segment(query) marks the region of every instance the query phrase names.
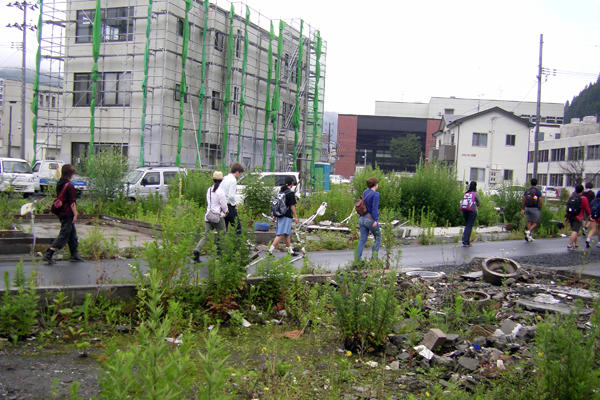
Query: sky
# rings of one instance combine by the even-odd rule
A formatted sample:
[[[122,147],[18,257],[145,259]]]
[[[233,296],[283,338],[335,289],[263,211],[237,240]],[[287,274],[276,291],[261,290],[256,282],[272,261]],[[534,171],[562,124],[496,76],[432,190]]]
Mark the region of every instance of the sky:
[[[325,97],[325,111],[355,114],[374,114],[375,101],[429,102],[430,97],[449,97],[498,99],[524,101],[536,101],[540,34],[544,36],[542,66],[557,71],[556,75],[544,76],[542,83],[542,101],[563,103],[579,93],[588,83],[595,82],[600,72],[600,0],[505,0],[501,2],[465,0],[423,0],[419,1],[385,0],[362,1],[352,0],[246,0],[250,7],[273,19],[301,18],[320,32],[327,43]],[[0,67],[21,66],[20,50],[10,43],[21,41],[22,33],[14,28],[5,28],[6,24],[22,20],[22,12],[6,6],[0,14]],[[28,65],[32,67],[37,46],[34,32],[28,33]],[[30,23],[38,23],[34,15]]]

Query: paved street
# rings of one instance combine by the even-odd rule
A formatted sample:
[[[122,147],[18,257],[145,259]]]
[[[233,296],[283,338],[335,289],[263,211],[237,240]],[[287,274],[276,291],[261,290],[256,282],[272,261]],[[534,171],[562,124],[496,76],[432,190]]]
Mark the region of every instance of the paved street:
[[[523,264],[539,266],[547,268],[562,268],[566,267],[592,275],[600,276],[600,248],[593,247],[587,250],[580,248],[574,252],[566,252],[567,238],[537,240],[533,243],[528,243],[523,240],[479,242],[467,249],[456,243],[430,246],[416,245],[401,246],[402,253],[399,262],[394,263],[401,269],[440,269],[449,270],[453,267],[468,263],[475,257],[506,257],[514,259]],[[72,263],[68,261],[58,261],[55,265],[49,266],[40,261],[32,261],[30,256],[26,256],[23,265],[27,274],[34,269],[38,271],[38,286],[68,286],[91,285],[106,283],[127,283],[132,280],[128,265],[134,261],[129,259],[93,261],[87,261],[83,263]],[[308,260],[326,271],[333,271],[349,263],[353,257],[353,251],[343,250],[341,251],[321,251],[308,254]],[[0,274],[7,270],[13,275],[17,259],[14,255],[0,259]],[[363,257],[370,257],[372,251],[366,248]],[[303,261],[299,260],[294,264],[300,269]],[[146,268],[145,261],[139,260],[142,269]],[[284,252],[276,255],[283,256]],[[583,247],[583,241],[579,242]]]

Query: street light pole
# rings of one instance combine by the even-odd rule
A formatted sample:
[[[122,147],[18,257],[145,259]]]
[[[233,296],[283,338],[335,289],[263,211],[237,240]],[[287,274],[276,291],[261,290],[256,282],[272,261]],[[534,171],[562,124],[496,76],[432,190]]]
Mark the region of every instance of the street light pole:
[[[7,157],[11,157],[12,136],[12,105],[16,103],[16,101],[9,101],[9,121],[8,142],[8,146]]]

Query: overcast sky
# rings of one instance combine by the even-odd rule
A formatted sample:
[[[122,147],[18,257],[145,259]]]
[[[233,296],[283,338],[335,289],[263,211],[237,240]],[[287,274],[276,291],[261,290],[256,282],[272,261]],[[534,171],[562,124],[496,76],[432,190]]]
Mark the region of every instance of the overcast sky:
[[[447,96],[535,101],[539,50],[539,35],[544,34],[543,66],[560,71],[542,82],[542,101],[563,103],[579,93],[587,83],[595,82],[600,71],[600,0],[525,0],[483,1],[479,0],[429,1],[376,0],[372,1],[342,0],[247,0],[248,5],[270,18],[301,18],[320,31],[327,44],[325,110],[343,113],[373,114],[375,100],[427,102],[431,96]],[[0,55],[0,67],[20,65],[19,49],[11,48],[11,42],[20,40],[20,31],[3,27],[9,22],[17,22],[23,15],[7,7],[0,14]],[[28,47],[35,51],[35,33],[30,33]]]

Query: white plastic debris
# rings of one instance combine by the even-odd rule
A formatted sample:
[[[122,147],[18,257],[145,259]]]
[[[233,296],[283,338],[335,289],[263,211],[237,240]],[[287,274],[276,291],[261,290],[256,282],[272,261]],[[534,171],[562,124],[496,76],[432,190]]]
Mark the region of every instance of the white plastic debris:
[[[166,341],[170,343],[177,344],[175,345],[180,345],[183,343],[182,340],[183,335],[181,334],[176,338],[171,338],[169,337],[165,338]]]
[[[427,360],[431,360],[433,358],[434,354],[434,353],[425,346],[424,345],[414,346],[414,350],[418,352],[418,354],[427,359]]]
[[[378,365],[379,364],[375,361],[369,361],[364,364],[372,368],[376,368]]]

